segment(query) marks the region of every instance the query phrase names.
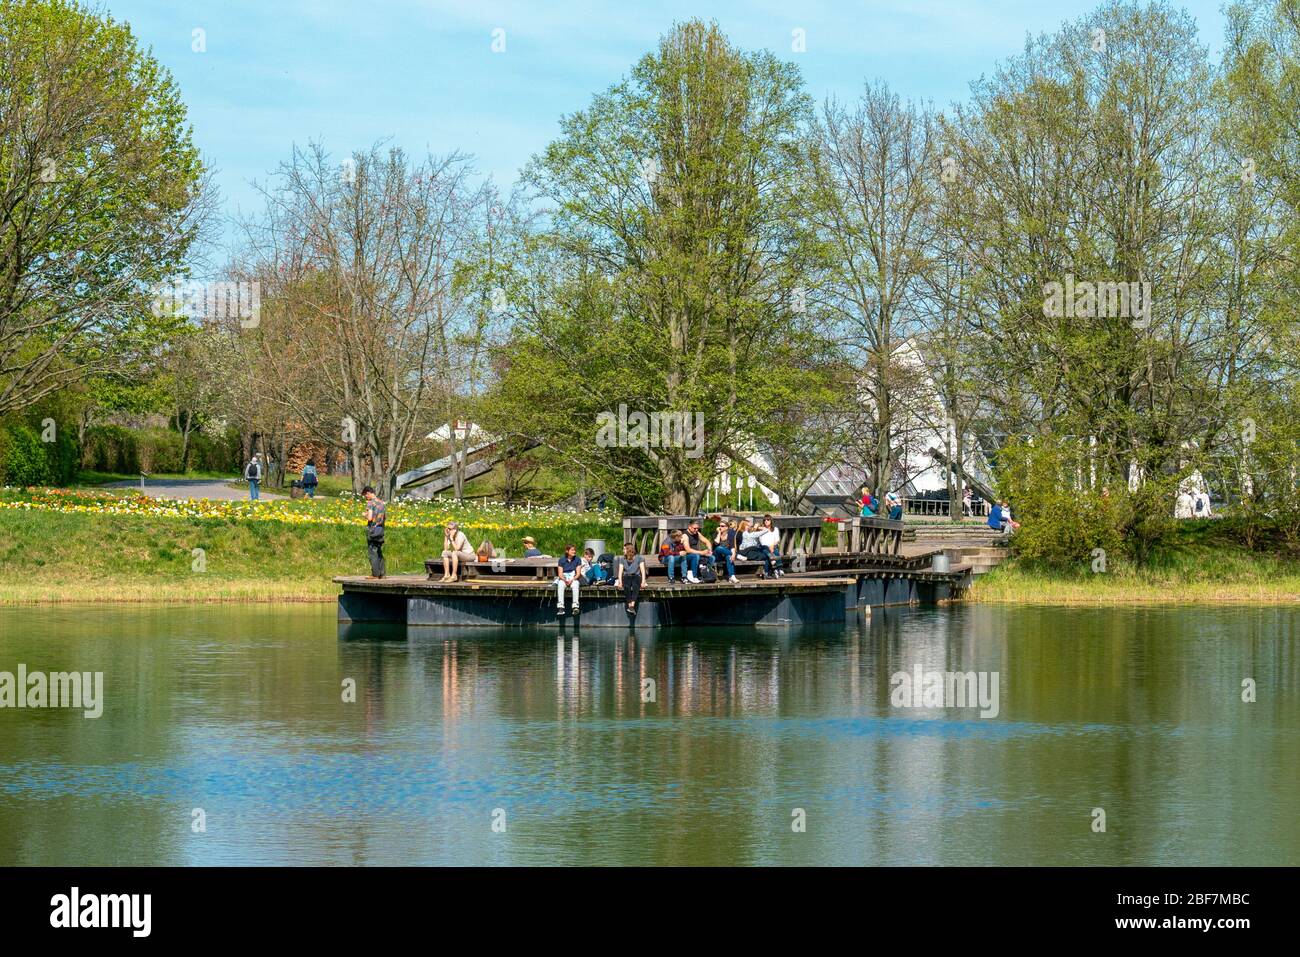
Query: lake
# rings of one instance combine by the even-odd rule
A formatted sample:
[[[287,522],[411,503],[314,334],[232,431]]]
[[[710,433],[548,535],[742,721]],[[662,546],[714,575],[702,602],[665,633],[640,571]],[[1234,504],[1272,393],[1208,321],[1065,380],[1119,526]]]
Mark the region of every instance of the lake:
[[[0,672],[103,672],[102,715],[66,708],[0,708],[0,865],[325,864],[1231,864],[1300,864],[1300,609],[1246,606],[1094,609],[981,606],[881,609],[847,627],[809,630],[679,630],[636,634],[476,629],[339,628],[333,605],[57,606],[0,609]],[[974,672],[974,687],[997,691],[996,708],[926,697],[964,686],[929,674]],[[1247,678],[1257,700],[1242,701]]]

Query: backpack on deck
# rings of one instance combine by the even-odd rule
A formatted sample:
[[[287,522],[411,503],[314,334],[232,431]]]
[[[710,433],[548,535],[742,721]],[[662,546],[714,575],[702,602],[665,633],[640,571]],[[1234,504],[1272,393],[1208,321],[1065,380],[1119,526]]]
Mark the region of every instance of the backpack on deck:
[[[607,552],[601,554],[598,558],[596,564],[605,572],[604,581],[612,583],[615,573],[613,554]]]
[[[715,583],[717,580],[717,575],[713,565],[709,563],[701,562],[697,575],[701,583]]]

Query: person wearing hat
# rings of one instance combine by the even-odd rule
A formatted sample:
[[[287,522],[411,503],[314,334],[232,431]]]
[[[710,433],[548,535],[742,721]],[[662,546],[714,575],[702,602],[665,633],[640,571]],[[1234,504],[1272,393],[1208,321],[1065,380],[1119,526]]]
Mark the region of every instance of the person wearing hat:
[[[527,558],[532,557],[539,557],[543,554],[536,546],[535,539],[531,536],[526,536],[523,538],[524,552],[523,557]]]
[[[441,554],[444,572],[441,582],[454,582],[459,580],[459,566],[461,562],[472,562],[476,560],[476,555],[463,531],[461,531],[457,522],[451,520],[445,524],[444,537],[444,548]]]

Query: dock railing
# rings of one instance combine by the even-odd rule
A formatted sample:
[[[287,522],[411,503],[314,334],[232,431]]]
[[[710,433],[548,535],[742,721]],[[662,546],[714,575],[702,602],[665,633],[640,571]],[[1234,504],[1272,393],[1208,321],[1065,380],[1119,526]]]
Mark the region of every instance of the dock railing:
[[[848,552],[852,554],[891,556],[898,555],[901,550],[901,544],[905,523],[884,518],[856,516],[849,519],[845,522],[848,534]]]
[[[702,516],[628,516],[623,519],[624,544],[632,543],[640,555],[655,555],[673,529],[685,530],[687,524],[693,520],[705,521]],[[824,520],[821,516],[773,515],[773,521],[780,538],[780,555],[788,557],[799,554],[812,555],[821,553],[821,537]],[[756,525],[762,515],[721,513],[721,517],[736,520],[747,518]]]

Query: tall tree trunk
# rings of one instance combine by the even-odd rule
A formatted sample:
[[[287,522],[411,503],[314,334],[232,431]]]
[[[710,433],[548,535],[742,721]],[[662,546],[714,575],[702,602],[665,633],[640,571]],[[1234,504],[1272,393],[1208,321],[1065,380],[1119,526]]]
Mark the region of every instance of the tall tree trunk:
[[[190,440],[192,428],[193,414],[190,412],[185,412],[185,425],[182,430],[183,444],[182,448],[181,471],[182,475],[188,473],[189,464]]]

